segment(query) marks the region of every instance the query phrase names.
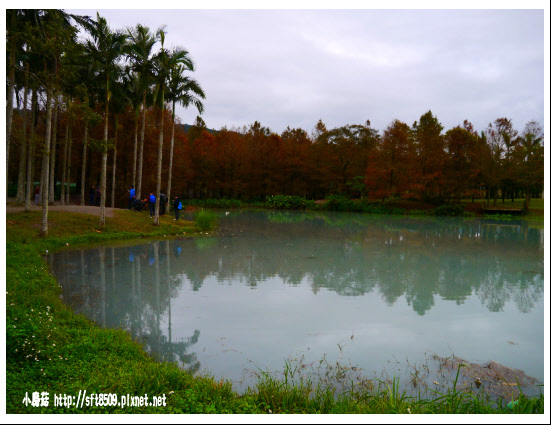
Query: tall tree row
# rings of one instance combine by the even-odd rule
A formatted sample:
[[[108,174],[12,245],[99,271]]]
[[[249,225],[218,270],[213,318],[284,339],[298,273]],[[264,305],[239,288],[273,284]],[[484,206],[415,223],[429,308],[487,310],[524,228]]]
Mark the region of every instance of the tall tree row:
[[[105,206],[124,207],[128,206],[128,189],[134,185],[137,197],[144,199],[152,191],[159,200],[160,191],[185,198],[235,198],[245,200],[263,200],[272,195],[282,194],[321,199],[333,194],[374,199],[406,199],[459,201],[462,197],[485,198],[494,202],[523,197],[528,202],[543,191],[544,135],[540,124],[532,120],[519,130],[509,118],[499,117],[479,134],[468,121],[447,131],[430,109],[411,125],[396,119],[380,132],[368,122],[328,129],[321,119],[310,134],[302,128],[287,128],[279,135],[256,121],[244,128],[211,130],[203,119],[205,92],[199,83],[190,76],[197,66],[184,48],[167,46],[168,34],[163,26],[154,32],[139,23],[134,28],[112,29],[99,14],[93,18],[69,15],[60,10],[19,10],[7,11],[7,173],[12,195],[29,210],[35,201],[35,187],[38,181],[43,215],[42,233],[47,234],[47,211],[52,202],[87,204],[98,199],[91,187],[100,189],[100,227],[105,226]],[[197,110],[199,114],[193,126],[182,126],[175,113],[176,105]],[[159,222],[159,211],[156,207],[155,224]],[[170,142],[165,142],[165,134],[169,134]]]
[[[38,192],[44,217],[42,231],[46,235],[48,205],[58,198],[62,204],[71,202],[71,193],[80,192],[80,204],[85,204],[89,187],[100,186],[89,199],[100,199],[100,227],[104,227],[106,201],[109,196],[113,208],[129,186],[137,184],[139,197],[143,181],[150,185],[149,179],[142,177],[144,146],[150,162],[150,148],[155,144],[157,161],[157,198],[160,190],[162,164],[165,92],[168,100],[180,103],[185,107],[196,106],[202,114],[203,106],[195,94],[204,100],[204,93],[196,81],[183,74],[195,70],[188,53],[182,49],[169,51],[164,44],[164,29],[160,29],[154,37],[149,29],[139,24],[133,29],[113,30],[99,13],[95,18],[70,15],[61,10],[12,9],[7,11],[7,53],[8,63],[6,127],[8,189],[10,182],[17,185],[17,203],[24,203],[28,211]],[[133,128],[134,148],[128,148],[126,140],[122,141],[123,152],[118,157],[120,128]],[[138,156],[138,117],[140,106],[142,118],[140,152]],[[108,155],[112,157],[110,190],[108,194]],[[153,46],[162,40],[161,53],[153,56]],[[146,119],[149,110],[150,117],[161,117],[152,127]],[[77,164],[81,166],[77,177],[72,172]],[[155,92],[162,93],[155,103]],[[127,118],[130,113],[134,119],[130,124]],[[129,177],[128,162],[133,166]],[[173,83],[172,78],[178,78],[181,82]],[[82,39],[78,41],[79,28]],[[118,169],[122,162],[122,174]],[[36,184],[38,174],[41,182]]]

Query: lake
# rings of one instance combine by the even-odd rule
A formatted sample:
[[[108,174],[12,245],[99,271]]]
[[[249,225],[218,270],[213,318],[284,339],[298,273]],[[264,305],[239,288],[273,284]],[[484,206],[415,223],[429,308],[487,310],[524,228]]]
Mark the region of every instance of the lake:
[[[220,228],[215,237],[210,231],[197,238],[166,238],[129,245],[115,244],[55,253],[49,256],[51,268],[62,288],[63,301],[102,327],[125,329],[158,359],[178,362],[183,368],[233,380],[235,390],[244,391],[261,371],[281,371],[288,365],[320,374],[319,365],[338,364],[342,369],[358,371],[364,376],[412,376],[412,371],[427,370],[427,358],[453,356],[482,366],[494,362],[508,368],[519,369],[542,383],[544,378],[544,254],[543,229],[532,228],[525,222],[425,217],[413,218],[341,213],[235,211],[220,215]],[[436,375],[432,372],[425,377],[431,381]]]

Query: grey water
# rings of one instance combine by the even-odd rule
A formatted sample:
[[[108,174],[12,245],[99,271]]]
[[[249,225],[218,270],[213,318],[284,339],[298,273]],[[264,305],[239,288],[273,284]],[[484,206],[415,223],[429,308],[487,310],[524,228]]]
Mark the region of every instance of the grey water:
[[[207,231],[199,238],[149,240],[138,245],[105,245],[50,254],[50,265],[61,287],[64,302],[102,327],[126,329],[145,349],[160,360],[179,362],[180,367],[232,380],[237,391],[254,385],[256,371],[280,371],[287,359],[300,357],[302,362],[335,361],[360,368],[366,375],[399,370],[396,365],[423,363],[430,352],[442,357],[454,355],[474,363],[497,362],[544,382],[544,258],[543,229],[530,227],[526,222],[501,222],[485,219],[383,217],[349,213],[235,212],[220,215],[220,228],[216,235]]]

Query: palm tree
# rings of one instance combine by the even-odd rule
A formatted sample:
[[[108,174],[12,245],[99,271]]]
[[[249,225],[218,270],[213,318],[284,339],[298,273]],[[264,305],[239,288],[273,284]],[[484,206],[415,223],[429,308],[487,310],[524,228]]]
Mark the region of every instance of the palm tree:
[[[204,111],[204,107],[201,99],[205,99],[205,94],[198,82],[194,79],[183,74],[186,69],[184,65],[180,64],[170,69],[169,82],[167,88],[167,100],[172,102],[172,128],[169,167],[169,171],[167,189],[167,196],[169,201],[171,198],[171,186],[173,159],[174,140],[175,128],[175,109],[176,103],[180,103],[185,109],[193,104],[201,115]],[[167,213],[170,209],[170,201],[167,204]]]
[[[87,157],[89,142],[89,129],[101,122],[101,116],[94,112],[95,98],[100,92],[92,64],[88,63],[86,56],[84,54],[81,58],[80,63],[86,65],[79,67],[78,79],[81,83],[76,86],[76,96],[79,101],[78,108],[80,118],[84,123],[83,147],[81,169],[81,196],[80,205],[85,206]]]
[[[23,92],[24,90],[23,99],[23,111],[22,118],[23,122],[22,135],[22,141],[20,147],[20,152],[18,176],[18,186],[17,190],[16,203],[19,204],[23,203],[25,198],[25,190],[26,166],[25,162],[27,149],[27,132],[28,114],[27,110],[29,89],[29,64],[28,61],[25,65],[24,81]]]
[[[115,129],[113,162],[112,173],[111,207],[115,208],[115,198],[116,176],[117,146],[118,127],[119,127],[118,121],[120,113],[123,113],[129,102],[129,97],[126,89],[127,87],[124,80],[124,75],[121,68],[117,71],[122,78],[122,81],[113,81],[112,90],[114,95],[113,98],[113,108]]]
[[[39,22],[40,10],[7,9],[6,14],[6,36],[8,60],[6,115],[6,141],[7,145],[6,166],[6,182],[8,182],[8,172],[13,112],[14,94],[19,90],[16,86],[23,73],[23,81],[18,84],[23,86],[24,97],[23,104],[23,139],[20,149],[20,157],[18,175],[17,203],[23,202],[25,195],[25,160],[27,144],[26,136],[27,106],[31,71],[35,75],[35,65],[42,61],[40,56],[31,52],[31,47],[25,35],[30,28],[35,32]]]
[[[7,145],[6,162],[6,184],[8,181],[8,175],[9,157],[12,126],[13,109],[15,85],[17,57],[22,47],[21,36],[23,19],[25,14],[24,10],[16,9],[6,9],[6,36],[8,58],[7,87],[6,118],[6,141]]]
[[[143,147],[145,135],[145,124],[147,100],[147,93],[152,84],[153,74],[153,47],[157,42],[161,31],[163,31],[162,27],[153,35],[148,27],[138,24],[135,29],[128,29],[127,33],[130,41],[127,52],[131,63],[131,68],[136,74],[138,79],[137,85],[142,97],[142,125],[139,150],[139,161],[137,173],[138,173],[136,189],[136,195],[139,200],[141,196],[142,171],[143,167]]]
[[[30,212],[31,206],[31,197],[34,192],[33,187],[33,178],[34,152],[34,138],[35,126],[37,103],[37,94],[38,88],[33,84],[32,86],[30,122],[29,123],[30,127],[29,142],[27,158],[26,183],[25,210],[25,212]]]
[[[165,36],[165,30],[160,31],[161,48],[159,52],[155,57],[156,82],[155,99],[160,95],[159,103],[161,108],[158,151],[157,174],[157,180],[156,193],[157,199],[159,199],[161,188],[162,157],[164,122],[165,94],[171,69],[182,64],[189,70],[194,70],[194,64],[187,51],[182,49],[175,49],[171,52],[164,48]],[[155,209],[155,215],[154,224],[159,226],[159,212],[160,202],[156,202]]]
[[[137,74],[132,72],[131,68],[128,66],[122,76],[126,94],[133,110],[134,116],[134,145],[132,173],[132,186],[136,187],[137,156],[138,148],[139,116],[140,114],[140,107],[142,104],[142,94],[139,85],[139,79]],[[142,151],[143,153],[143,146]]]
[[[46,236],[48,231],[48,198],[50,149],[53,108],[53,100],[56,95],[59,85],[59,58],[71,50],[76,45],[76,29],[69,23],[69,15],[59,10],[40,10],[33,14],[34,19],[37,24],[32,27],[26,29],[26,39],[33,51],[42,59],[42,69],[36,73],[36,78],[47,96],[46,107],[46,122],[42,158],[41,186],[42,204],[42,214],[41,235]]]
[[[107,167],[107,152],[110,146],[110,142],[108,138],[108,127],[109,103],[111,95],[110,86],[111,78],[116,71],[117,67],[117,62],[123,52],[123,46],[125,45],[127,38],[126,34],[120,31],[113,31],[108,27],[106,19],[102,17],[97,12],[97,20],[93,25],[90,32],[93,40],[87,40],[86,45],[87,50],[94,62],[98,67],[99,75],[102,75],[105,86],[105,105],[104,128],[104,134],[101,148],[102,152],[101,175],[100,181],[101,187],[100,218],[99,227],[103,228],[105,224],[106,177]]]

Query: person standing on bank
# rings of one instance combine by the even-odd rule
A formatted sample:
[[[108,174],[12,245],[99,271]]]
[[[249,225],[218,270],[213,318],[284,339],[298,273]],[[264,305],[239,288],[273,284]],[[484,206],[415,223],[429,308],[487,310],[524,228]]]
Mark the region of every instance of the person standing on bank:
[[[101,199],[102,194],[101,189],[99,185],[96,186],[95,196],[95,200],[96,206],[100,207]]]
[[[89,191],[89,198],[90,202],[89,204],[90,206],[94,206],[94,202],[95,188],[93,185],[91,185]]]
[[[131,186],[130,190],[129,188],[129,194],[128,209],[132,209],[135,199],[135,191],[134,186]]]
[[[38,205],[39,203],[39,199],[40,189],[38,184],[35,189],[35,205]]]
[[[153,218],[155,214],[155,205],[156,199],[154,194],[152,193],[154,192],[150,192],[149,200],[150,214],[150,218]]]
[[[174,216],[175,216],[174,220],[178,222],[180,209],[179,208],[180,204],[180,200],[178,196],[176,196],[173,202]]]

